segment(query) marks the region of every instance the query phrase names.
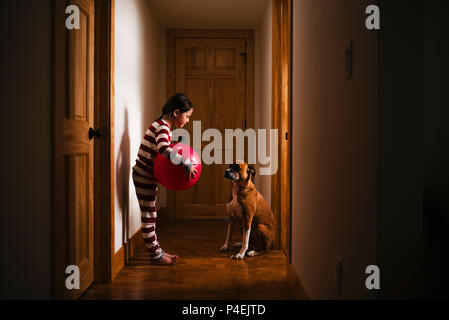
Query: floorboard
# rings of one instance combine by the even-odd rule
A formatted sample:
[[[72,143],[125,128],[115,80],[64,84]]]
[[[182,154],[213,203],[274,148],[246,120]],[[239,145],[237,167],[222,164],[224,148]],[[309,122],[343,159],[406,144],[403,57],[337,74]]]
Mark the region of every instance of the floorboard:
[[[137,248],[135,255],[111,284],[94,284],[87,291],[81,299],[161,299],[165,300],[178,299],[198,300],[211,299],[215,300],[228,299],[246,299],[267,300],[304,299],[306,295],[295,296],[287,283],[287,260],[282,251],[274,250],[268,253],[254,257],[247,257],[243,260],[238,261],[229,258],[233,252],[238,252],[237,247],[226,253],[221,253],[219,249],[223,243],[226,235],[227,221],[184,221],[168,226],[157,226],[158,239],[163,249],[170,253],[179,255],[179,264],[171,266],[159,266],[151,265],[143,243]],[[233,243],[241,241],[240,233],[236,231],[233,237]]]

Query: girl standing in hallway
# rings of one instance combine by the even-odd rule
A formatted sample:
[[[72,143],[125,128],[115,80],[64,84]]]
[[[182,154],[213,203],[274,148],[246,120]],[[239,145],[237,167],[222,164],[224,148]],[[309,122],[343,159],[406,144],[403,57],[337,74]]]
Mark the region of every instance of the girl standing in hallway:
[[[156,232],[157,211],[156,207],[157,191],[157,182],[154,176],[153,166],[153,162],[159,152],[169,159],[174,156],[186,170],[193,179],[197,173],[195,166],[188,158],[185,158],[175,152],[170,146],[172,131],[177,128],[181,128],[188,123],[193,111],[193,104],[184,94],[178,93],[171,97],[163,107],[161,117],[152,123],[152,124],[147,130],[142,140],[132,175],[135,188],[141,211],[142,233],[145,245],[150,255],[152,265],[153,264],[171,265],[178,262],[178,256],[167,253],[163,251],[157,239]]]

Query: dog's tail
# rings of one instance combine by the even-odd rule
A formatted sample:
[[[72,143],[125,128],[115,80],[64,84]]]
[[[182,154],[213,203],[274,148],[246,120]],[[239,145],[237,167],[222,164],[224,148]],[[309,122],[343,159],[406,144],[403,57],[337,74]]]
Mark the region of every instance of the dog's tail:
[[[258,232],[259,232],[262,239],[264,239],[265,244],[265,248],[263,249],[268,250],[273,249],[275,242],[275,237],[276,231],[272,228],[269,226],[264,224],[260,224],[258,227]]]

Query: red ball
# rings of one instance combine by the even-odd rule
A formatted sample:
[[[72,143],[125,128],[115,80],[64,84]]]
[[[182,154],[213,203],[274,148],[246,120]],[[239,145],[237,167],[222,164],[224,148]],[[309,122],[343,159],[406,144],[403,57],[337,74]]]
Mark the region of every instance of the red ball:
[[[154,173],[155,177],[161,185],[170,190],[177,191],[185,190],[196,184],[199,179],[201,172],[201,161],[197,153],[189,146],[182,143],[178,143],[171,145],[174,151],[184,157],[188,157],[190,161],[196,165],[197,175],[196,173],[195,178],[189,179],[189,175],[182,165],[183,164],[176,165],[171,162],[172,161],[159,153],[158,153],[154,161]]]

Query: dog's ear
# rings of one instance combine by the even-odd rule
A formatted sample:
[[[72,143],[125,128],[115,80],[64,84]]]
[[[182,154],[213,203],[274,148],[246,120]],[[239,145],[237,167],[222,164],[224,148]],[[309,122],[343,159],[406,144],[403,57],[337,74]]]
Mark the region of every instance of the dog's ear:
[[[256,170],[252,167],[248,167],[250,173],[254,178],[256,174]]]

